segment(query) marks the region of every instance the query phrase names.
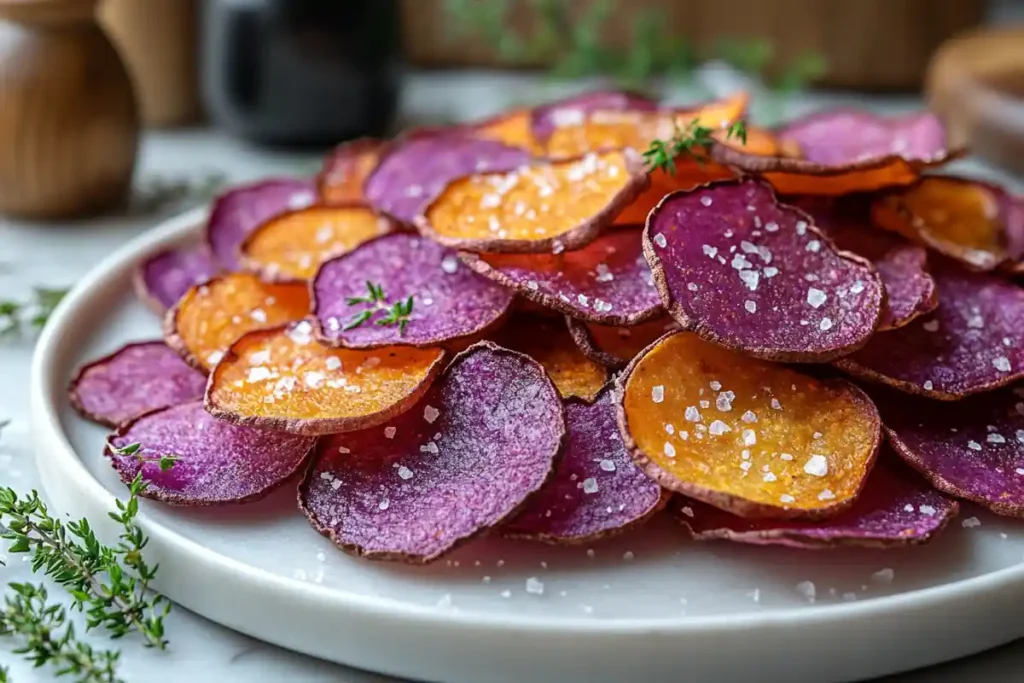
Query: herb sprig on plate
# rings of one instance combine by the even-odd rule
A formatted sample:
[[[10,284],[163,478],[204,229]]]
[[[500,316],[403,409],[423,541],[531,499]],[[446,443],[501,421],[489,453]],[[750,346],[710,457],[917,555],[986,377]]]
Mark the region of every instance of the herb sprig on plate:
[[[714,130],[700,124],[695,118],[685,127],[677,127],[672,137],[668,140],[655,139],[643,155],[650,171],[661,170],[673,175],[676,171],[675,159],[682,156],[693,158],[702,165],[706,160],[706,149],[717,142],[713,136]],[[747,131],[744,121],[736,121],[725,130],[725,139],[737,139],[746,145],[747,139]]]

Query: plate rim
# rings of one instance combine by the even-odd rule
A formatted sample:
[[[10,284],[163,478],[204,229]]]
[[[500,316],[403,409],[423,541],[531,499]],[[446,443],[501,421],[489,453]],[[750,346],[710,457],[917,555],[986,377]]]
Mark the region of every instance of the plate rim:
[[[380,596],[362,595],[281,576],[207,548],[150,518],[143,505],[137,522],[163,557],[184,556],[204,581],[246,582],[249,590],[275,593],[276,598],[292,600],[303,608],[314,603],[327,610],[338,610],[352,619],[390,620],[407,628],[433,627],[486,630],[497,636],[525,633],[535,637],[554,633],[567,637],[664,635],[681,636],[778,627],[811,628],[847,621],[955,607],[1009,588],[1020,590],[1024,581],[1024,563],[961,580],[862,601],[803,607],[788,607],[732,614],[613,619],[593,617],[491,614],[481,611],[449,611]],[[96,286],[129,276],[135,265],[158,249],[182,243],[198,235],[208,208],[200,207],[167,219],[116,249],[79,280],[54,311],[39,338],[32,358],[30,396],[36,465],[41,475],[41,485],[53,507],[65,513],[53,494],[59,487],[49,478],[59,471],[94,510],[113,510],[115,496],[89,472],[61,425],[60,412],[68,377],[57,376],[64,354],[61,341],[75,332],[77,310],[89,301]],[[187,595],[167,594],[170,599],[215,621],[237,628],[226,615],[209,613]],[[174,579],[175,588],[191,579]],[[158,577],[155,588],[164,590]]]

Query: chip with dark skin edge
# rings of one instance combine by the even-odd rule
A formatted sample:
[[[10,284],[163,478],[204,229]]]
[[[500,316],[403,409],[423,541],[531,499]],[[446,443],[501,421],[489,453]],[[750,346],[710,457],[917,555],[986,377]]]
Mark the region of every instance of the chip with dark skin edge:
[[[299,505],[314,527],[343,550],[368,559],[427,564],[516,515],[551,478],[565,443],[566,427],[561,399],[542,368],[531,358],[484,341],[459,354],[425,398],[414,408],[379,427],[322,439],[317,456],[299,488]]]

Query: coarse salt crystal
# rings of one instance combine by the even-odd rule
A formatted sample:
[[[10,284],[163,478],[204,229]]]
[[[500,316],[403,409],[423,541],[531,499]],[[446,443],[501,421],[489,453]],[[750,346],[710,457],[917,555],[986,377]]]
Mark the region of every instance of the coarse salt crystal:
[[[411,479],[414,475],[413,471],[407,467],[403,465],[398,468],[398,474],[401,479],[406,480]]]
[[[424,418],[429,424],[433,424],[440,414],[440,411],[436,408],[428,404],[424,409]]]
[[[782,494],[780,497],[780,501],[787,504],[795,502],[795,498],[789,494]]]
[[[993,359],[992,363],[993,367],[999,371],[1004,372],[1009,372],[1011,369],[1011,365],[1009,359],[1003,356]]]
[[[746,423],[757,423],[757,418],[756,414],[748,410],[741,416],[741,420]]]
[[[654,241],[657,246],[664,248],[667,244],[667,240],[664,234],[659,233],[654,236]]]
[[[818,477],[826,476],[828,472],[828,462],[824,455],[812,455],[805,464],[803,469],[807,473]]]
[[[685,419],[691,422],[700,422],[702,418],[699,412],[695,406],[688,406],[685,411],[684,414]]]
[[[817,253],[820,250],[821,244],[818,240],[810,240],[806,246],[806,250],[813,253]]]
[[[827,301],[827,294],[823,291],[819,289],[811,287],[808,290],[806,302],[814,308],[818,308]]]
[[[542,595],[544,591],[544,583],[536,577],[530,577],[526,579],[525,586],[527,594]]]
[[[674,447],[670,442],[666,441],[663,446],[663,451],[666,456],[670,458],[676,457],[676,451]]]
[[[821,320],[818,328],[822,331],[827,331],[833,327],[832,319],[826,317]]]
[[[894,570],[890,568],[885,568],[873,573],[871,577],[874,582],[887,584],[892,582],[894,578]]]
[[[799,593],[809,602],[814,602],[816,598],[816,589],[815,584],[811,581],[800,581],[795,587],[798,593]]]
[[[338,357],[332,356],[327,358],[325,362],[325,366],[327,369],[332,371],[340,369],[342,366],[342,362]]]
[[[720,420],[716,420],[711,423],[709,429],[709,433],[713,435],[718,436],[730,431],[732,430],[727,424]]]
[[[982,449],[981,444],[973,440],[968,440],[968,448],[975,451],[981,451]]]
[[[752,313],[756,313],[756,303],[751,300],[745,300],[744,307],[747,312]]]
[[[393,426],[387,426],[384,430],[385,437],[389,439],[393,439],[397,431],[397,428]]]
[[[751,429],[744,429],[742,433],[742,437],[744,445],[748,446],[752,446],[756,444],[757,440],[755,431]]]
[[[586,479],[582,482],[582,487],[583,491],[587,494],[591,494],[596,493],[599,489],[598,483],[595,478],[591,477]]]
[[[655,403],[663,403],[665,394],[665,389],[664,385],[657,385],[652,388],[652,401]]]
[[[616,471],[616,467],[615,463],[611,460],[607,459],[602,459],[599,463],[601,470],[608,472],[612,472]]]
[[[920,513],[929,516],[935,516],[936,510],[933,506],[929,505],[920,505],[918,509]]]
[[[976,517],[972,516],[961,521],[961,523],[964,528],[972,528],[977,527],[981,525],[981,521]]]
[[[931,320],[926,322],[922,324],[923,329],[929,332],[935,332],[939,330],[940,324],[938,320]]]
[[[834,499],[835,497],[834,493],[829,489],[825,489],[819,493],[818,498],[821,501],[825,501]]]

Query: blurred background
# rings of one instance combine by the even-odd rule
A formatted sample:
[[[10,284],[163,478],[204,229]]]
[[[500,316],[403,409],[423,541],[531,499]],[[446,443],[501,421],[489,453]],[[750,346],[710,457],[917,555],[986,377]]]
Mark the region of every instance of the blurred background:
[[[321,0],[0,0],[0,213],[31,219],[74,218],[197,200],[231,179],[266,171],[265,159],[290,160],[274,166],[298,174],[313,174],[322,151],[349,138],[389,135],[406,126],[456,122],[608,84],[655,92],[672,102],[693,101],[744,89],[753,94],[752,120],[768,125],[822,105],[879,101],[889,110],[922,106],[922,93],[959,136],[996,162],[1013,168],[1024,158],[1024,3],[1017,0]],[[189,167],[191,173],[159,178],[138,173],[139,154],[175,157],[164,168]],[[234,154],[231,168],[198,169],[218,157],[211,150]]]

